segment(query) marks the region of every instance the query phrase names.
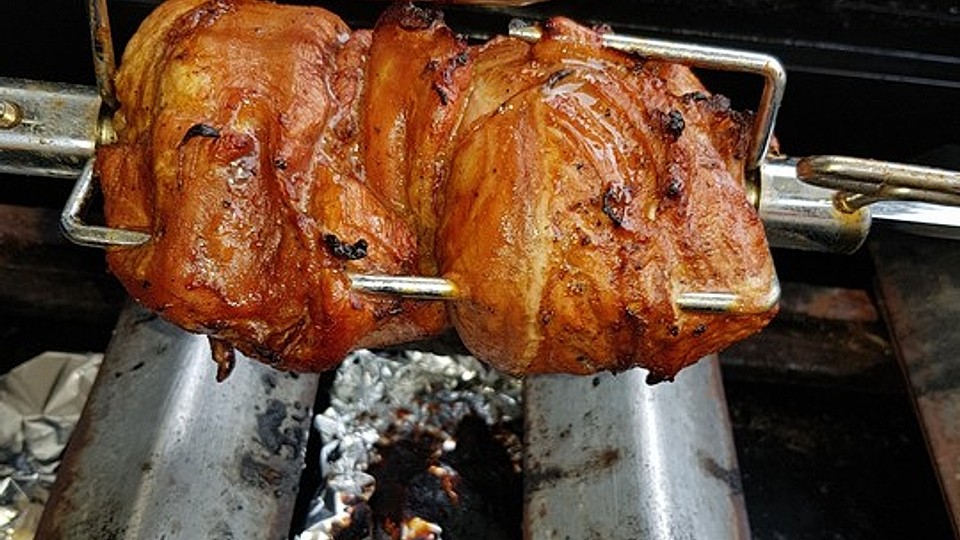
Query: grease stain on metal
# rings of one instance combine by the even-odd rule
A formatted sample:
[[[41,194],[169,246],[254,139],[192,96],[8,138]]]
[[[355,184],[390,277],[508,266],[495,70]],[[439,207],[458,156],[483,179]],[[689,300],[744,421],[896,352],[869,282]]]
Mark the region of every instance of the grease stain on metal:
[[[265,388],[268,395],[272,393],[277,387],[278,382],[275,374],[271,373],[264,373],[261,378],[263,384]]]
[[[208,538],[211,540],[234,540],[236,537],[231,529],[229,524],[224,520],[220,520],[210,532]]]
[[[271,486],[280,486],[284,480],[284,473],[281,471],[255,458],[252,454],[248,452],[241,457],[240,464],[240,478],[246,482],[250,486],[260,489],[264,489]]]
[[[293,459],[300,455],[304,442],[303,432],[295,427],[283,427],[284,422],[288,416],[288,409],[285,403],[276,399],[269,399],[265,410],[258,413],[256,419],[257,423],[256,434],[259,442],[270,454]],[[284,452],[284,448],[288,449]]]
[[[623,458],[619,448],[607,448],[596,452],[583,462],[567,468],[549,466],[541,468],[535,462],[526,473],[525,482],[527,491],[532,492],[557,485],[565,480],[594,476],[614,467]]]
[[[733,495],[743,495],[743,488],[740,473],[737,468],[725,468],[703,450],[698,450],[697,455],[700,466],[708,475],[719,480],[725,484]]]

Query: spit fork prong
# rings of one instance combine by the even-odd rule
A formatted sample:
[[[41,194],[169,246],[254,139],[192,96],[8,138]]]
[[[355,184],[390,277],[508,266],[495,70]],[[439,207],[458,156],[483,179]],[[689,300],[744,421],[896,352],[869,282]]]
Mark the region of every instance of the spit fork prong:
[[[721,71],[740,72],[763,76],[764,86],[757,109],[757,114],[746,162],[746,171],[751,172],[757,170],[765,159],[773,133],[776,118],[786,87],[786,70],[777,58],[767,54],[702,45],[636,37],[610,32],[601,35],[603,46],[656,60],[679,63],[689,66]],[[533,42],[539,40],[542,34],[538,26],[515,21],[509,26],[509,34],[513,37]]]
[[[722,71],[739,72],[763,76],[764,82],[745,166],[747,173],[757,171],[765,160],[772,137],[776,118],[786,88],[786,73],[784,67],[776,57],[760,53],[702,45],[636,37],[609,32],[601,34],[603,46],[655,60],[678,63],[693,67]],[[675,299],[676,304],[682,311],[745,314],[768,312],[780,301],[780,283],[774,274],[767,292],[762,298],[752,299],[733,291],[702,291],[681,293]],[[513,37],[532,42],[538,41],[543,34],[539,26],[513,20],[509,28],[509,34]]]
[[[95,158],[90,158],[86,163],[79,176],[61,214],[60,224],[63,233],[68,239],[77,244],[92,247],[133,247],[141,245],[149,241],[151,237],[149,234],[137,231],[86,224],[82,217],[85,212],[86,207],[93,194],[93,173]]]
[[[762,296],[749,302],[746,296],[733,292],[695,292],[681,293],[676,299],[676,304],[681,310],[691,312],[724,313],[744,315],[765,313],[776,306],[780,299],[781,289],[778,277],[774,273],[766,293]]]
[[[461,298],[460,291],[455,283],[447,279],[434,277],[400,276],[360,274],[348,274],[351,282],[351,288],[356,291],[376,295],[388,295],[427,300],[457,300]],[[687,292],[679,294],[675,299],[676,306],[683,311],[695,312],[741,314],[766,313],[778,303],[780,296],[780,283],[774,274],[767,293],[753,301],[748,301],[744,295],[729,291],[707,292]]]
[[[459,298],[460,292],[456,284],[449,280],[436,277],[400,276],[365,274],[354,274],[350,273],[351,289],[371,294],[393,295],[416,299],[433,300],[455,300]]]

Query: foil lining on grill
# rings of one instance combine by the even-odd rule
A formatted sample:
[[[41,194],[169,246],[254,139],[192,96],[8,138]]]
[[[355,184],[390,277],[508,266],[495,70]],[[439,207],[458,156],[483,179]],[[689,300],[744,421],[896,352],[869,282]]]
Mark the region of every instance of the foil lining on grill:
[[[396,440],[425,433],[439,442],[439,453],[448,453],[456,449],[457,443],[454,433],[461,420],[469,416],[480,417],[488,426],[513,421],[520,417],[521,380],[498,373],[469,356],[443,356],[413,351],[382,353],[361,350],[350,355],[338,370],[332,387],[329,407],[314,418],[314,426],[322,438],[320,464],[323,482],[311,505],[305,529],[297,538],[301,540],[335,540],[339,532],[358,525],[357,520],[370,518],[363,509],[376,491],[378,485],[368,469],[381,458],[377,448]],[[439,526],[415,516],[404,522],[400,537],[405,540],[441,539],[443,532]],[[511,460],[519,473],[522,453],[521,440],[506,442]],[[429,472],[434,475],[457,474],[440,467],[430,467]]]
[[[78,420],[102,360],[102,354],[77,354],[54,352],[46,352],[25,362],[0,378],[0,540],[32,537],[44,505],[52,488],[62,452]]]

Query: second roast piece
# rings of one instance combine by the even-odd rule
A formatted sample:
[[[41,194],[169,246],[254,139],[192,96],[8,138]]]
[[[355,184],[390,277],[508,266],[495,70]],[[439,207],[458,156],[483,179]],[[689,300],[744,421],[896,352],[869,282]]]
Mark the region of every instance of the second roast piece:
[[[652,379],[672,378],[681,368],[761,329],[777,311],[767,305],[775,274],[761,222],[744,194],[743,161],[748,142],[749,118],[730,110],[726,99],[710,95],[687,67],[644,60],[601,47],[598,34],[562,18],[545,24],[542,39],[533,45],[512,38],[495,39],[477,51],[471,90],[441,209],[438,242],[441,273],[461,286],[467,299],[451,306],[452,319],[467,348],[499,368],[515,373],[565,372],[583,374],[641,366],[650,369]],[[684,312],[677,304],[681,293],[727,291],[738,293],[744,306],[763,311],[747,315]]]

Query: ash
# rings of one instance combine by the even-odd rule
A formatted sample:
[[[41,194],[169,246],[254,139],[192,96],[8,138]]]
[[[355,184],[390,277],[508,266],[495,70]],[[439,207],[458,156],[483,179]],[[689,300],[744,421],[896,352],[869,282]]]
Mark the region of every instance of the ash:
[[[331,406],[313,420],[324,444],[319,457],[323,484],[312,503],[306,527],[297,540],[336,540],[359,539],[424,540],[519,539],[522,508],[521,380],[501,374],[469,356],[443,356],[413,351],[379,353],[363,350],[351,354],[339,368],[331,392]]]

